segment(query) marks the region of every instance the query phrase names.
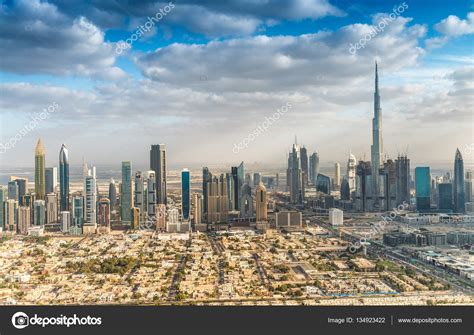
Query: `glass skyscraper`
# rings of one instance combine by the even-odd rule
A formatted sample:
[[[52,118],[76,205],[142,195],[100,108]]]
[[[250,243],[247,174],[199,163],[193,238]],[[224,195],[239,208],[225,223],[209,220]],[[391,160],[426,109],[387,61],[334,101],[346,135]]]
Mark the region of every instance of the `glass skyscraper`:
[[[36,199],[40,200],[44,200],[45,198],[45,149],[41,140],[39,138],[35,151],[35,191]]]
[[[438,209],[441,210],[447,210],[451,211],[453,207],[453,203],[452,184],[450,183],[442,183],[438,185]]]
[[[132,165],[130,161],[123,161],[122,164],[122,173],[121,196],[120,198],[121,202],[121,218],[124,223],[131,223],[132,219],[131,210],[133,206],[132,201]]]
[[[60,211],[69,211],[69,172],[68,151],[66,145],[62,144],[59,155],[59,164],[60,186]]]
[[[166,174],[166,153],[164,144],[160,144],[156,145],[152,145],[150,152],[150,169],[155,171],[156,184],[157,190],[157,204],[167,204],[167,188],[166,183],[167,179]]]
[[[417,210],[422,211],[430,210],[431,188],[431,182],[430,167],[416,167],[415,170],[415,178],[416,200],[416,204]]]
[[[184,169],[181,173],[181,190],[182,212],[182,217],[183,221],[185,221],[189,220],[190,212],[190,173],[188,169]]]
[[[453,189],[454,193],[454,211],[458,213],[464,213],[465,208],[464,174],[464,168],[463,159],[460,151],[457,149],[455,154],[454,173]]]

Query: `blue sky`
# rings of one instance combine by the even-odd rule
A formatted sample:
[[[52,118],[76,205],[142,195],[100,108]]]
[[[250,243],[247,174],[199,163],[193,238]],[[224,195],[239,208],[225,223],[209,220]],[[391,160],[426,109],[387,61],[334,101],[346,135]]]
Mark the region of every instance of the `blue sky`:
[[[166,143],[172,154],[169,159],[175,164],[233,163],[238,161],[265,162],[284,165],[286,153],[295,135],[312,151],[318,151],[324,163],[346,162],[350,150],[359,158],[370,157],[370,127],[373,110],[373,70],[375,58],[379,61],[386,156],[393,157],[409,148],[409,155],[416,164],[451,165],[456,147],[467,148],[474,142],[472,129],[474,100],[473,68],[474,1],[418,1],[272,0],[178,1],[170,2],[106,0],[102,1],[21,0],[3,2],[0,13],[1,89],[0,93],[1,143],[14,143],[0,157],[4,165],[31,166],[34,145],[39,135],[43,138],[53,165],[62,142],[69,146],[73,163],[80,163],[83,157],[96,163],[113,164],[129,159],[142,164],[147,161],[149,146],[155,143]],[[245,139],[270,115],[287,103],[292,103],[292,109],[237,154],[233,148]],[[117,52],[119,43],[127,39],[161,10],[165,14],[151,26],[151,30],[132,43],[129,51]],[[53,103],[58,103],[59,109],[26,133],[18,135],[31,118]],[[392,13],[393,18],[378,34],[370,35],[371,29]],[[349,47],[360,42],[364,36],[369,38],[361,49],[351,54]],[[472,163],[472,152],[465,149],[465,160]]]

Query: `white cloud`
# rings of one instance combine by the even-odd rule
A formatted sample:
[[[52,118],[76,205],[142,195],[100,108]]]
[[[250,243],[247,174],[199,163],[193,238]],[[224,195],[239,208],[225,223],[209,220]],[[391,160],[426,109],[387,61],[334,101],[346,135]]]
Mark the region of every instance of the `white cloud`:
[[[454,15],[451,15],[441,21],[435,25],[435,29],[441,33],[450,36],[459,36],[474,33],[474,12],[469,12],[466,19],[464,20]]]

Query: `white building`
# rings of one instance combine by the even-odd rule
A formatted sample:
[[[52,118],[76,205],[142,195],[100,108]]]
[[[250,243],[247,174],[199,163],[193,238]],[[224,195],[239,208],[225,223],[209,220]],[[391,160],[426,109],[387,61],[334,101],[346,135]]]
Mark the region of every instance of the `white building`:
[[[330,224],[334,226],[338,226],[343,225],[343,211],[339,209],[335,208],[331,208],[330,210],[329,208],[329,220]]]
[[[61,211],[60,214],[60,216],[62,232],[65,233],[69,232],[71,219],[70,216],[70,212],[68,211]]]

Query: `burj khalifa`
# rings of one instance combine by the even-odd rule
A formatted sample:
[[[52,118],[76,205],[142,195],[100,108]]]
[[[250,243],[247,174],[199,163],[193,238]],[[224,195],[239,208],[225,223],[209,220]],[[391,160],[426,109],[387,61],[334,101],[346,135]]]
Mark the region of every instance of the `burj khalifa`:
[[[372,171],[373,189],[375,201],[375,205],[377,206],[379,195],[380,197],[380,191],[379,170],[383,165],[383,150],[382,127],[382,111],[380,105],[380,99],[378,81],[378,67],[376,61],[375,66],[375,81],[374,104],[374,116],[372,122],[372,129],[373,137],[371,149],[371,163]]]

